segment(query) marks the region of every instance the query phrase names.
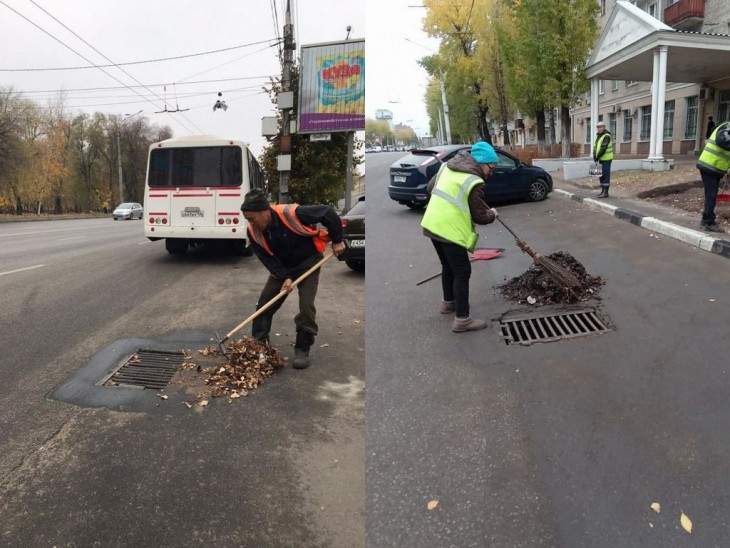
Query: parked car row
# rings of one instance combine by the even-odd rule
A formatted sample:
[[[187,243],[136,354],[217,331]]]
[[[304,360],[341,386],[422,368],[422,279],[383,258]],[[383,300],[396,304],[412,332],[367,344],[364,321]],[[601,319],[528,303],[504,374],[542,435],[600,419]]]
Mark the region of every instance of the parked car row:
[[[438,171],[443,163],[447,162],[462,150],[471,151],[471,145],[445,145],[413,150],[392,164],[390,168],[390,180],[388,188],[389,197],[395,201],[412,209],[421,209],[426,206],[430,198],[427,188],[428,182]],[[526,164],[504,151],[496,149],[500,161],[485,183],[485,200],[490,206],[494,203],[510,201],[543,201],[553,189],[552,177],[544,169]]]

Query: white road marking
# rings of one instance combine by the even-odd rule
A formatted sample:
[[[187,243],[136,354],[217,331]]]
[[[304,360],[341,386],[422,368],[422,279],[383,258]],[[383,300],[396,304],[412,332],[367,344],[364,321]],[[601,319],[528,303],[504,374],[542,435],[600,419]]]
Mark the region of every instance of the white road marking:
[[[34,269],[39,268],[45,266],[44,264],[38,264],[40,265],[36,265],[32,266],[4,272],[0,272],[0,276],[4,276],[4,275],[16,273]]]
[[[58,241],[63,241],[77,239],[84,238],[84,236],[78,236],[76,237],[72,237],[59,239]]]

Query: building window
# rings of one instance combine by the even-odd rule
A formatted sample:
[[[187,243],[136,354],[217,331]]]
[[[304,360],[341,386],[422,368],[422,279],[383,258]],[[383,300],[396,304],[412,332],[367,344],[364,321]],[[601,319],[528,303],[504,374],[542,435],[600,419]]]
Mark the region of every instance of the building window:
[[[716,119],[718,122],[723,121],[730,119],[730,90],[721,90],[719,94],[718,115]]]
[[[602,79],[600,79],[598,83],[599,91],[599,95],[603,95],[605,92],[605,81]]]
[[[591,118],[585,118],[584,120],[585,136],[585,141],[586,143],[590,143],[591,137]]]
[[[650,139],[651,125],[651,106],[643,106],[640,111],[641,113],[641,118],[640,133],[639,140],[646,141]]]
[[[675,100],[666,101],[664,107],[664,117],[663,140],[671,140],[673,136],[673,129],[675,109]]]
[[[612,139],[616,140],[615,139],[616,133],[616,121],[617,117],[615,113],[610,113],[609,116],[609,124],[608,122],[609,127],[608,129],[610,134],[611,134]]]
[[[625,83],[626,87],[632,86],[637,84],[637,81],[631,80],[625,80]]]
[[[623,130],[623,142],[630,142],[632,139],[632,124],[633,120],[630,115],[630,111],[625,111]]]
[[[617,91],[619,88],[619,81],[617,80],[613,80],[612,87],[612,91]]]
[[[647,13],[648,11],[649,15],[655,18],[656,18],[656,3],[652,3],[648,5]]]
[[[698,117],[698,96],[691,96],[686,98],[685,97],[686,105],[686,111],[685,132],[684,139],[695,139],[697,135]]]

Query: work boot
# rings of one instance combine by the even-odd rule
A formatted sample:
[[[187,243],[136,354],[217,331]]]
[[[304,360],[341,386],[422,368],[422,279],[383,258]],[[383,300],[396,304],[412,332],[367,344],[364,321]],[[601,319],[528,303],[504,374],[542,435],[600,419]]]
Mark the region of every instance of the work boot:
[[[455,312],[455,302],[453,301],[441,301],[440,309],[440,313],[443,314],[449,314]]]
[[[310,366],[309,351],[308,349],[306,350],[295,348],[295,356],[292,364],[294,369],[305,369]]]
[[[712,223],[708,224],[702,224],[701,227],[704,231],[711,232],[715,232],[720,233],[725,231],[715,222]]]
[[[601,198],[609,198],[608,189],[603,188],[605,189],[602,189],[600,194],[596,197]]]
[[[309,350],[314,342],[315,336],[313,333],[302,329],[297,331],[295,343],[295,356],[292,364],[295,369],[304,369],[310,366]]]
[[[460,318],[456,317],[453,323],[452,327],[452,331],[456,333],[463,332],[480,330],[487,327],[487,322],[483,320],[470,318],[472,317]]]

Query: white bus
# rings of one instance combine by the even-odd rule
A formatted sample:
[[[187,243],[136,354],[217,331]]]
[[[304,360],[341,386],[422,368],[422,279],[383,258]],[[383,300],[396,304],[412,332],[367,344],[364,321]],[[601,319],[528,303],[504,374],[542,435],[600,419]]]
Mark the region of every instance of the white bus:
[[[250,255],[250,247],[247,238],[247,224],[240,210],[244,195],[252,188],[266,188],[263,173],[254,156],[244,142],[217,136],[194,136],[168,139],[151,145],[149,151],[144,203],[145,236],[153,241],[165,239],[166,249],[170,254],[185,254],[189,247],[211,240],[228,241],[240,255]]]

